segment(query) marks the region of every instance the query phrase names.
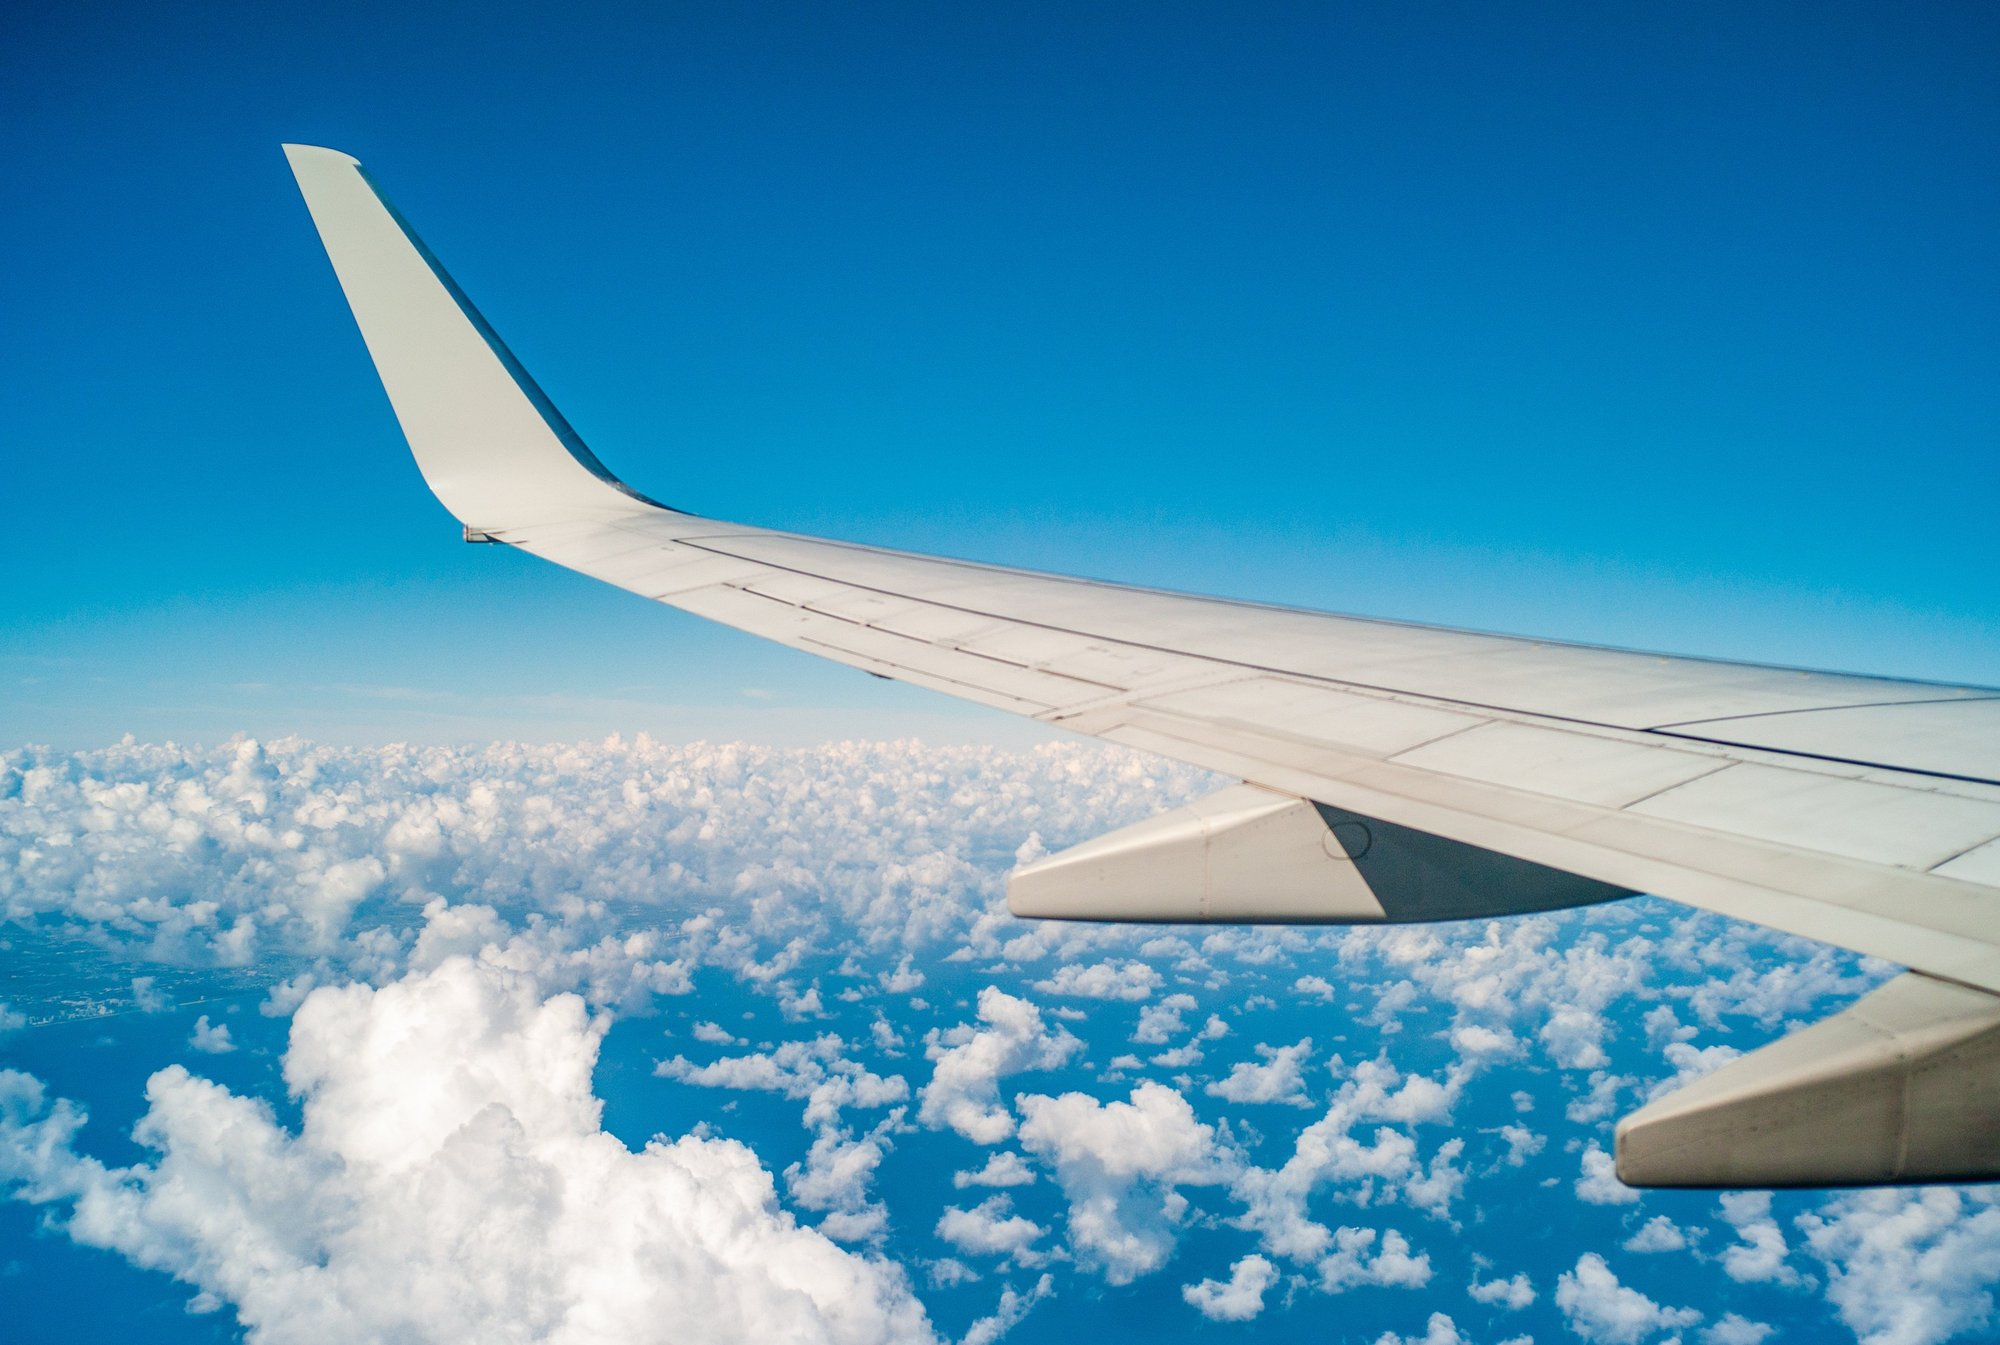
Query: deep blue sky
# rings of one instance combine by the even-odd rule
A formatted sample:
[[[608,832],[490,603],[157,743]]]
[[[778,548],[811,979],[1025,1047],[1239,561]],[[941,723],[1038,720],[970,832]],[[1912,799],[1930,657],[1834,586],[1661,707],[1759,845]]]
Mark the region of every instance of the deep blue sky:
[[[2000,11],[1985,5],[1392,5],[1312,7],[604,6],[582,13],[486,6],[39,6],[0,18],[0,166],[11,189],[1,218],[0,427],[8,521],[0,628],[0,740],[59,743],[297,731],[333,739],[551,737],[633,730],[793,741],[845,734],[1018,739],[1034,730],[732,635],[496,548],[463,548],[412,467],[277,147],[295,139],[360,156],[604,460],[646,492],[704,512],[922,549],[1315,606],[1725,656],[1999,683],[2000,427]]]

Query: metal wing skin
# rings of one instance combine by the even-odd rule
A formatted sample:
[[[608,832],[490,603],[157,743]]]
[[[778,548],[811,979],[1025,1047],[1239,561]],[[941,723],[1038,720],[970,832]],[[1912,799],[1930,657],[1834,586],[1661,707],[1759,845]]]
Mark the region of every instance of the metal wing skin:
[[[1458,918],[1569,906],[1643,891],[1886,959],[1912,970],[1847,1013],[1750,1056],[1630,1118],[1619,1130],[1620,1174],[1638,1184],[1729,1186],[1974,1179],[2000,1175],[2000,945],[2000,690],[1680,658],[1203,598],[894,551],[709,519],[659,504],[619,482],[589,451],[353,158],[323,148],[285,150],[424,479],[473,539],[505,543],[632,592],[836,661],[1222,772],[1246,783],[1016,872],[1009,905],[1020,916],[1086,919],[1351,923]]]

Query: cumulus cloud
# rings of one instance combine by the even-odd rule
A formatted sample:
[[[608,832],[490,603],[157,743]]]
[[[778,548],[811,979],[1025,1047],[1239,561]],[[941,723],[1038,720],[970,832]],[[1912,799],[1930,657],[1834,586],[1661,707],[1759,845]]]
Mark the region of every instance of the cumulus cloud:
[[[656,1065],[656,1075],[703,1087],[772,1092],[806,1103],[802,1121],[815,1128],[838,1122],[843,1107],[880,1108],[902,1101],[910,1095],[907,1081],[899,1075],[880,1076],[847,1055],[847,1043],[837,1034],[826,1033],[811,1039],[785,1042],[771,1051],[721,1058],[699,1066],[679,1054]]]
[[[1337,1293],[1363,1286],[1421,1288],[1431,1280],[1432,1269],[1428,1253],[1412,1254],[1408,1239],[1394,1228],[1382,1233],[1373,1228],[1342,1226],[1333,1235],[1334,1251],[1319,1263],[1319,1283],[1324,1292]]]
[[[1331,1003],[1338,995],[1336,988],[1324,978],[1316,975],[1298,977],[1292,984],[1293,993],[1300,996],[1315,999],[1323,1003]]]
[[[1376,1340],[1375,1345],[1467,1345],[1466,1338],[1459,1332],[1453,1319],[1445,1313],[1433,1312],[1428,1318],[1425,1331],[1420,1335],[1402,1335],[1392,1332],[1385,1332]]]
[[[1453,1008],[1453,1029],[1484,1027],[1494,1035],[1464,1038],[1476,1044],[1498,1047],[1516,1035],[1515,1024],[1540,1018],[1533,1035],[1557,1066],[1571,1070],[1601,1069],[1609,1060],[1606,1044],[1613,1032],[1605,1012],[1613,1002],[1646,988],[1653,970],[1653,944],[1646,938],[1626,938],[1615,943],[1603,933],[1587,933],[1566,945],[1557,939],[1560,922],[1551,916],[1535,916],[1486,924],[1477,939],[1465,940],[1428,927],[1393,927],[1368,932],[1341,945],[1342,964],[1359,971],[1371,960]]]
[[[994,1312],[973,1322],[962,1338],[961,1345],[990,1345],[1004,1336],[1022,1321],[1034,1306],[1051,1296],[1054,1285],[1053,1276],[1044,1273],[1028,1291],[1017,1291],[1011,1284],[1005,1287]]]
[[[1521,1310],[1533,1304],[1537,1295],[1528,1276],[1524,1273],[1517,1273],[1511,1277],[1490,1279],[1483,1282],[1475,1278],[1468,1286],[1468,1295],[1479,1303],[1498,1306],[1511,1310]]]
[[[1087,965],[1066,964],[1058,968],[1054,976],[1034,984],[1035,989],[1045,994],[1095,999],[1136,1001],[1148,998],[1162,982],[1159,973],[1145,963],[1131,960],[1120,964],[1108,960]]]
[[[1129,1101],[1104,1103],[1076,1091],[1056,1097],[1029,1095],[1019,1098],[1021,1145],[1052,1167],[1069,1205],[1067,1226],[1070,1244],[1083,1264],[1099,1269],[1110,1284],[1124,1284],[1163,1265],[1175,1243],[1175,1229],[1186,1213],[1187,1201],[1177,1188],[1221,1181],[1227,1173],[1212,1127],[1197,1120],[1187,1100],[1171,1087],[1148,1081],[1131,1090]]]
[[[1638,1203],[1641,1193],[1617,1179],[1614,1158],[1593,1141],[1585,1147],[1581,1157],[1581,1174],[1574,1184],[1574,1191],[1578,1199],[1594,1205],[1617,1205]]]
[[[1237,1063],[1226,1078],[1207,1087],[1206,1093],[1239,1104],[1272,1103],[1310,1108],[1312,1102],[1305,1089],[1303,1064],[1311,1056],[1312,1042],[1308,1037],[1291,1046],[1277,1047],[1259,1044],[1255,1048],[1263,1063],[1247,1061]]]
[[[1775,1328],[1769,1324],[1750,1320],[1734,1312],[1730,1312],[1714,1323],[1704,1328],[1700,1335],[1701,1345],[1761,1345],[1775,1333]]]
[[[1384,1059],[1356,1065],[1337,1090],[1326,1114],[1297,1135],[1292,1156],[1276,1169],[1245,1165],[1233,1178],[1232,1192],[1244,1206],[1238,1225],[1256,1231],[1266,1252],[1295,1261],[1314,1261],[1324,1255],[1335,1239],[1330,1229],[1308,1216],[1309,1198],[1322,1186],[1335,1185],[1356,1203],[1367,1204],[1381,1194],[1400,1195],[1426,1175],[1418,1157],[1417,1142],[1404,1128],[1447,1119],[1465,1079],[1450,1073],[1443,1080],[1420,1075],[1404,1076]],[[1351,1133],[1360,1125],[1382,1122],[1366,1140]]]
[[[977,1170],[956,1172],[953,1176],[953,1185],[960,1189],[976,1186],[993,1188],[1014,1187],[1030,1184],[1037,1180],[1035,1172],[1019,1154],[1012,1151],[1000,1151],[991,1155],[983,1167]]]
[[[2000,1190],[1987,1187],[1970,1189],[1876,1190],[1843,1194],[1796,1220],[1808,1252],[1822,1262],[1828,1274],[1827,1293],[1843,1321],[1867,1345],[1932,1345],[1992,1324],[1995,1314],[1993,1286],[2000,1283]]]
[[[1033,1251],[1033,1245],[1045,1235],[1046,1229],[1026,1218],[1012,1213],[1011,1203],[1005,1194],[992,1197],[971,1209],[948,1207],[936,1225],[936,1235],[960,1251],[980,1255],[1012,1257],[1019,1264],[1031,1266],[1040,1264],[1046,1257]]]
[[[1455,1165],[1464,1148],[1464,1139],[1454,1137],[1443,1142],[1434,1153],[1430,1162],[1420,1173],[1412,1174],[1404,1184],[1402,1194],[1404,1200],[1414,1208],[1439,1219],[1449,1219],[1452,1204],[1463,1191],[1468,1175]]]
[[[925,973],[913,967],[911,957],[905,955],[893,970],[877,974],[877,979],[882,989],[888,993],[906,995],[913,993],[925,983]]]
[[[1204,1317],[1220,1321],[1249,1321],[1264,1310],[1264,1294],[1276,1281],[1278,1273],[1273,1264],[1263,1256],[1251,1254],[1233,1264],[1228,1280],[1205,1279],[1182,1287],[1182,1297]]]
[[[789,750],[730,744],[664,745],[643,737],[586,744],[357,749],[243,739],[212,748],[128,744],[75,754],[28,748],[0,754],[0,919],[77,932],[174,965],[242,965],[280,953],[351,961],[355,935],[372,928],[406,936],[431,898],[489,906],[509,919],[528,909],[581,911],[580,901],[638,909],[728,904],[750,910],[754,938],[810,941],[836,924],[869,948],[906,953],[991,939],[1007,859],[1034,818],[1057,817],[1065,842],[1111,829],[1209,788],[1204,773],[1113,749],[1062,743],[1024,753],[888,742]],[[720,965],[756,966],[747,942],[726,940],[710,948]]]
[[[805,1162],[790,1164],[785,1173],[787,1188],[799,1207],[825,1212],[817,1227],[820,1232],[841,1242],[876,1241],[886,1232],[888,1209],[870,1198],[870,1184],[887,1148],[886,1133],[902,1118],[900,1108],[879,1126],[857,1140],[843,1129],[824,1127],[816,1135]]]
[[[636,1154],[603,1130],[589,1082],[606,1022],[573,993],[544,997],[530,978],[457,957],[379,989],[357,985],[313,991],[297,1012],[283,1066],[304,1118],[296,1134],[279,1127],[268,1108],[172,1066],[147,1083],[148,1110],[135,1135],[156,1157],[128,1168],[109,1168],[75,1149],[82,1114],[17,1071],[0,1075],[0,1171],[24,1199],[67,1209],[68,1236],[167,1272],[234,1308],[259,1341],[660,1338],[725,1341],[812,1337],[856,1341],[929,1339],[927,1317],[894,1267],[848,1253],[780,1210],[769,1174],[743,1145],[716,1139],[655,1140]]]
[[[1541,1153],[1546,1144],[1546,1137],[1522,1125],[1511,1123],[1499,1127],[1498,1133],[1508,1146],[1504,1162],[1510,1167],[1522,1167],[1531,1158]]]
[[[227,1024],[212,1024],[207,1015],[201,1015],[195,1024],[189,1044],[194,1050],[208,1054],[222,1054],[234,1051],[236,1047]]]
[[[933,1063],[933,1076],[921,1092],[919,1121],[935,1128],[947,1127],[978,1144],[997,1144],[1014,1134],[1014,1118],[999,1098],[998,1079],[1023,1071],[1057,1069],[1081,1048],[1081,1042],[1063,1027],[1046,1028],[1038,1006],[989,985],[978,996],[977,1018],[982,1027],[963,1025],[946,1032],[933,1032],[927,1039],[927,1056]]]
[[[1572,1332],[1595,1345],[1633,1345],[1659,1332],[1692,1327],[1701,1321],[1702,1314],[1694,1309],[1665,1307],[1635,1289],[1622,1285],[1603,1258],[1595,1253],[1583,1253],[1573,1269],[1560,1274],[1554,1298]]]
[[[1799,1272],[1788,1263],[1789,1249],[1782,1232],[1771,1215],[1772,1197],[1769,1191],[1727,1192],[1719,1199],[1723,1218],[1734,1228],[1738,1240],[1724,1249],[1721,1254],[1723,1268],[1729,1278],[1740,1283],[1774,1283],[1786,1286],[1797,1286],[1803,1282]]]
[[[1650,1219],[1623,1243],[1624,1251],[1639,1253],[1660,1253],[1684,1250],[1688,1244],[1687,1236],[1669,1217],[1662,1215]]]
[[[1183,1015],[1197,1007],[1197,1002],[1193,996],[1185,993],[1176,993],[1164,997],[1156,1003],[1145,1006],[1141,1011],[1132,1039],[1139,1044],[1162,1045],[1185,1030]]]

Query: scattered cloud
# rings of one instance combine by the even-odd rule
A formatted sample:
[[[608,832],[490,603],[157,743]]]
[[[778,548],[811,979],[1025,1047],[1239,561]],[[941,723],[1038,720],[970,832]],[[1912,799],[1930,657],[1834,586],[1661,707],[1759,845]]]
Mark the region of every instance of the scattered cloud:
[[[1475,1278],[1468,1286],[1468,1295],[1478,1302],[1517,1311],[1527,1308],[1536,1300],[1537,1295],[1526,1273],[1517,1273],[1511,1277],[1490,1279],[1483,1282]]]
[[[1836,1196],[1818,1211],[1800,1215],[1795,1223],[1804,1236],[1806,1251],[1820,1261],[1827,1271],[1827,1294],[1843,1321],[1866,1345],[1937,1345],[1962,1333],[1991,1327],[1995,1318],[1993,1287],[2000,1282],[2000,1190],[1989,1186],[1962,1190],[1943,1188],[1857,1191]]]
[[[1621,1284],[1600,1252],[1489,1278],[1490,1209],[1542,1184],[1593,1247],[1654,1254],[1705,1248],[1670,1268],[1717,1295],[1743,1284],[1796,1305],[1778,1339],[1845,1325],[1870,1345],[1926,1345],[1991,1329],[2000,1213],[1985,1190],[1728,1197],[1715,1228],[1643,1216],[1605,1151],[1611,1117],[1871,988],[1888,969],[1801,941],[1652,902],[1431,928],[1153,930],[1012,920],[1001,901],[1006,867],[1173,805],[1211,785],[1199,771],[1070,743],[1023,753],[852,742],[796,751],[640,740],[574,745],[330,750],[297,741],[0,753],[0,916],[10,940],[101,953],[104,969],[74,1012],[187,1013],[171,1034],[189,1064],[155,1072],[132,1166],[93,1159],[81,1108],[22,1075],[6,1075],[5,1179],[73,1236],[184,1280],[273,1340],[297,1338],[303,1265],[324,1267],[324,1332],[437,1337],[541,1318],[579,1300],[556,1274],[658,1253],[679,1274],[731,1228],[728,1257],[782,1257],[818,1277],[773,1318],[774,1273],[757,1267],[691,1299],[711,1336],[923,1337],[929,1326],[893,1256],[951,1299],[969,1339],[994,1340],[1080,1274],[1137,1284],[1186,1317],[1284,1312],[1298,1296],[1454,1282],[1487,1313],[1537,1308],[1541,1291],[1581,1337],[1761,1345],[1773,1327],[1732,1312],[1708,1322]],[[577,1068],[616,1011],[637,1069],[673,1081],[681,1138],[613,1141]],[[215,1006],[198,977],[233,976],[267,1017],[297,1016],[282,1068]],[[369,1275],[416,1275],[426,1255],[447,1295],[394,1322],[350,1297]],[[189,1073],[226,1046],[231,1084],[262,1068],[272,1106]],[[576,1231],[590,1199],[640,1219],[598,1248]],[[402,1096],[364,1087],[364,1068],[412,1071],[420,1054],[439,1075]],[[379,1173],[391,1157],[448,1204],[410,1211]],[[11,984],[0,1031],[44,1020],[53,1004]],[[404,1268],[387,1250],[403,1217],[440,1239]],[[1255,1238],[1250,1255],[1199,1265],[1231,1227]],[[805,1137],[770,1148],[770,1112],[796,1115]],[[466,1036],[463,1060],[448,1057],[430,1024],[450,1018]],[[399,1056],[382,1023],[408,1015],[416,1043]],[[1410,1340],[1464,1337],[1443,1312]],[[363,1031],[349,1042],[326,1029],[339,1005]],[[361,1120],[367,1097],[408,1135]],[[678,1213],[645,1222],[671,1191]]]
[[[1068,1228],[1071,1245],[1084,1265],[1099,1269],[1110,1284],[1125,1284],[1164,1265],[1188,1205],[1178,1187],[1219,1182],[1225,1177],[1225,1157],[1217,1150],[1214,1128],[1198,1121],[1185,1097],[1167,1085],[1149,1082],[1132,1089],[1128,1101],[1103,1102],[1077,1091],[1054,1097],[1028,1094],[1017,1100],[1022,1119],[1019,1135],[1023,1147],[1052,1167],[1069,1205]]]
[[[1014,1118],[999,1098],[998,1079],[1024,1071],[1057,1069],[1081,1049],[1081,1042],[1063,1027],[1046,1028],[1038,1006],[990,986],[979,992],[977,1016],[980,1028],[965,1024],[946,1032],[933,1032],[927,1039],[926,1055],[933,1063],[932,1079],[921,1091],[919,1121],[933,1127],[947,1127],[978,1144],[998,1144],[1013,1135]]]
[[[1137,961],[1119,963],[1104,961],[1086,965],[1065,964],[1052,977],[1035,983],[1033,988],[1045,994],[1093,999],[1139,1001],[1148,998],[1162,982],[1160,974],[1147,964]]]
[[[1182,1287],[1182,1298],[1203,1316],[1211,1320],[1236,1322],[1252,1320],[1263,1312],[1265,1292],[1277,1281],[1278,1273],[1274,1265],[1261,1255],[1251,1254],[1232,1264],[1228,1280],[1206,1279]]]
[[[1573,1269],[1559,1276],[1554,1299],[1571,1331],[1594,1345],[1634,1345],[1660,1332],[1689,1328],[1701,1322],[1702,1314],[1694,1309],[1666,1307],[1634,1289],[1622,1285],[1603,1258],[1595,1253],[1583,1253]]]
[[[1592,1140],[1584,1149],[1581,1158],[1581,1175],[1574,1184],[1574,1192],[1579,1200],[1592,1205],[1613,1205],[1636,1204],[1640,1199],[1640,1193],[1617,1178],[1613,1156]]]
[[[1270,1103],[1306,1107],[1314,1105],[1306,1091],[1303,1066],[1311,1054],[1312,1042],[1308,1037],[1291,1046],[1277,1047],[1261,1044],[1254,1047],[1262,1062],[1238,1062],[1225,1079],[1207,1086],[1207,1094],[1240,1104]]]

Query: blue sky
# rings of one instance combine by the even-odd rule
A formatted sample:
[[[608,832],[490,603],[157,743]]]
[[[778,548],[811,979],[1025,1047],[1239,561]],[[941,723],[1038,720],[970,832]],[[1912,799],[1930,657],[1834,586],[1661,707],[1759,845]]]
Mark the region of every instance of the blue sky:
[[[362,158],[604,460],[647,492],[702,512],[951,554],[1300,604],[1679,651],[1989,683],[2000,681],[1992,501],[2000,476],[2000,265],[1994,261],[2000,92],[1989,78],[2000,22],[1985,6],[1573,6],[1015,7],[600,6],[585,12],[479,7],[46,7],[5,19],[6,322],[0,330],[0,432],[11,490],[0,630],[0,739],[87,747],[122,735],[216,742],[237,729],[355,742],[573,738],[618,730],[798,743],[849,735],[1027,743],[1037,730],[762,645],[490,548],[464,548],[414,472],[276,147],[286,139],[334,145]]]

